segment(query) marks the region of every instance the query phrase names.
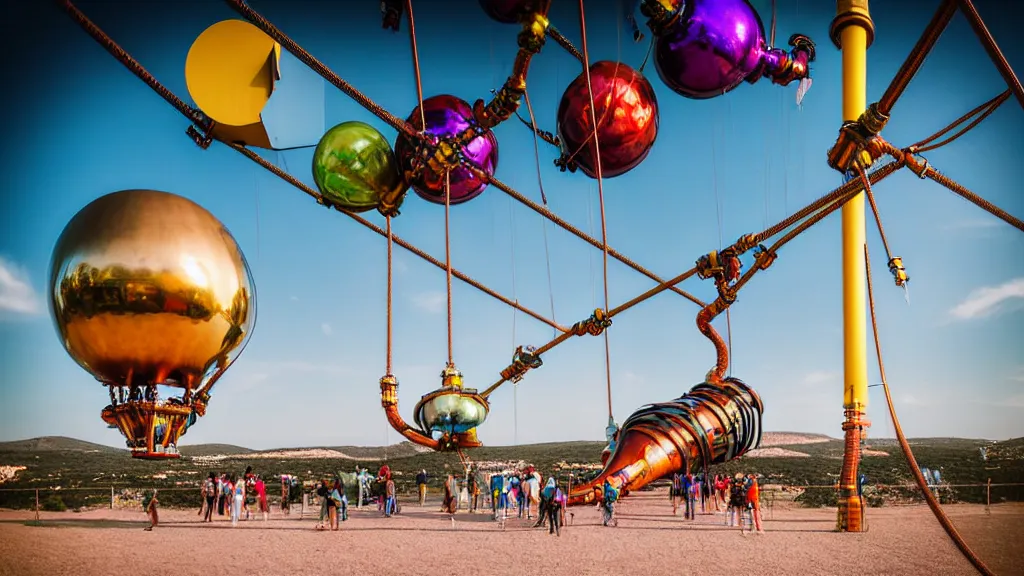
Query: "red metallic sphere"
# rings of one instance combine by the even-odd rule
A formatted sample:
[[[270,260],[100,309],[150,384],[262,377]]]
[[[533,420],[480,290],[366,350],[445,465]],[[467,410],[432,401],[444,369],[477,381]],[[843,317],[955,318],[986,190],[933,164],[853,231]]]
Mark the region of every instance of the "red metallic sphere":
[[[649,81],[627,64],[609,61],[601,61],[591,65],[590,74],[596,112],[598,146],[601,156],[602,177],[609,178],[626,173],[645,159],[656,139],[658,130],[658,108],[655,94]],[[582,74],[571,83],[562,96],[557,115],[557,125],[564,155],[593,179],[597,177],[597,164],[593,137],[594,133],[586,75]]]

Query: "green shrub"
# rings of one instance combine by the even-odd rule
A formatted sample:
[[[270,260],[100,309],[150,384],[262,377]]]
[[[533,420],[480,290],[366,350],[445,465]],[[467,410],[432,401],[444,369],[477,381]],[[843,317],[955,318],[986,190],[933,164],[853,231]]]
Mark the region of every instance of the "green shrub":
[[[63,512],[67,510],[67,506],[59,495],[53,494],[44,499],[40,504],[42,510],[53,512]]]

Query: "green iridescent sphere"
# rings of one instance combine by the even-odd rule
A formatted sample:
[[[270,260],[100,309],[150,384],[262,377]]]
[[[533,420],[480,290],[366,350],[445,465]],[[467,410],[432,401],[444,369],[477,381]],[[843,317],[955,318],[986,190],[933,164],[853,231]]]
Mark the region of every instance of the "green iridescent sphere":
[[[401,203],[406,187],[392,147],[382,134],[370,125],[355,120],[339,124],[328,130],[320,140],[314,152],[312,166],[314,181],[322,194],[340,207],[353,212],[363,212],[381,207],[382,203],[396,207]]]

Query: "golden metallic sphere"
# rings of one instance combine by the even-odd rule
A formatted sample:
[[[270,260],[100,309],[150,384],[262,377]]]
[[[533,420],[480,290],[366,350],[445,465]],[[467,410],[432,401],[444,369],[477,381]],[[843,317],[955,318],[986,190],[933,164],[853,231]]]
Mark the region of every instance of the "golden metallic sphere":
[[[50,303],[58,334],[70,356],[102,383],[118,386],[165,384],[195,391],[222,373],[241,353],[255,324],[256,308],[254,285],[246,260],[234,238],[212,214],[190,200],[162,191],[130,190],[108,194],[90,203],[72,218],[56,243],[51,260]]]

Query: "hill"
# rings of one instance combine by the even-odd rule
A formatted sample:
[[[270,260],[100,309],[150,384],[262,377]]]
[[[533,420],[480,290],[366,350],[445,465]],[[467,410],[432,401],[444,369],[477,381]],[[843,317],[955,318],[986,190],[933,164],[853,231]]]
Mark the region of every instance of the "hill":
[[[226,444],[198,444],[196,445],[185,445],[179,446],[179,452],[184,456],[190,457],[207,456],[222,454],[246,454],[254,452],[254,450],[238,446]]]
[[[414,491],[413,478],[423,468],[431,476],[430,485],[435,491],[449,472],[461,474],[463,468],[456,454],[431,452],[406,442],[385,447],[361,447],[347,446],[258,450],[232,445],[206,444],[180,447],[184,457],[178,460],[146,461],[131,459],[126,451],[59,436],[0,443],[0,468],[6,471],[4,488],[27,489],[21,492],[0,491],[0,507],[32,506],[36,487],[71,506],[109,503],[111,487],[133,499],[142,488],[162,488],[161,501],[166,505],[197,505],[199,480],[211,471],[240,474],[250,464],[258,474],[273,481],[282,474],[298,475],[307,485],[321,478],[366,467],[372,474],[385,461],[393,470],[400,492]],[[764,482],[809,505],[833,505],[836,498],[834,488],[842,465],[843,441],[822,435],[784,432],[765,433],[761,447],[738,460],[712,467],[711,473],[732,475],[737,472],[762,474]],[[944,484],[979,486],[948,488],[941,493],[945,500],[985,501],[983,484],[989,479],[995,484],[1024,482],[1024,438],[998,442],[985,440],[946,438],[923,438],[910,440],[920,466],[941,470]],[[470,451],[468,456],[484,470],[514,469],[531,463],[546,475],[554,473],[567,480],[569,470],[575,471],[576,482],[600,469],[600,455],[605,442],[576,441],[514,446],[487,446]],[[894,439],[868,438],[860,468],[873,486],[864,490],[874,506],[884,502],[912,500],[919,497],[911,486],[912,474]],[[1024,490],[1017,486],[992,487],[992,501],[1024,500]],[[801,486],[820,486],[807,491]],[[986,460],[979,448],[985,448]]]
[[[0,452],[46,452],[59,451],[80,452],[127,453],[126,450],[61,436],[47,436],[15,441],[0,442]]]

